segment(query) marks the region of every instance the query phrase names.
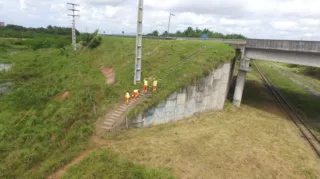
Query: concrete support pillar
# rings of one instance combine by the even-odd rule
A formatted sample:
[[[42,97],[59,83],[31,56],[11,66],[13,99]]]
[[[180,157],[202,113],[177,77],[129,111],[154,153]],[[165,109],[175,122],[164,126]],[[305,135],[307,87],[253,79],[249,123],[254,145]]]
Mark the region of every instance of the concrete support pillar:
[[[241,102],[243,94],[244,87],[246,78],[246,73],[249,71],[251,71],[250,64],[250,59],[246,58],[242,58],[240,62],[240,66],[237,79],[234,95],[233,101],[234,102],[232,103],[238,107],[240,107]]]
[[[246,73],[248,72],[244,71],[240,71],[240,69],[238,73],[236,85],[234,93],[233,104],[237,106],[238,107],[240,107],[241,102],[243,93],[244,86],[246,78]]]

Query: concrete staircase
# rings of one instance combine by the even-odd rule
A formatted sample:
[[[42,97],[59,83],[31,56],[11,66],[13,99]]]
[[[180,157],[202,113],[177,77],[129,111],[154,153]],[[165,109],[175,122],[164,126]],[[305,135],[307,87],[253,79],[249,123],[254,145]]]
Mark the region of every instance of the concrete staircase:
[[[131,99],[129,104],[127,106],[124,101],[120,104],[114,106],[113,109],[100,119],[99,120],[97,123],[96,130],[97,128],[97,134],[100,135],[104,134],[106,132],[112,131],[115,127],[119,125],[124,121],[127,114],[136,104],[140,102],[150,94],[150,92],[149,92],[145,94],[141,92],[139,98]]]

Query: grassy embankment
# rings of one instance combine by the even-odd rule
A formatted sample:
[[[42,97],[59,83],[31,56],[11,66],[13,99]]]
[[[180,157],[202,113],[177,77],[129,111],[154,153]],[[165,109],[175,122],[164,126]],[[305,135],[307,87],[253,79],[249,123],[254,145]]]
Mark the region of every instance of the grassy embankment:
[[[312,179],[320,178],[320,162],[313,150],[303,138],[294,124],[286,116],[269,90],[265,86],[256,72],[248,73],[241,109],[237,108],[228,102],[223,111],[202,113],[198,116],[168,124],[139,129],[132,129],[105,135],[103,143],[104,147],[91,154],[90,157],[74,166],[63,177],[82,178],[94,178],[94,174],[103,177],[109,176],[108,163],[102,162],[109,151],[127,158],[132,162],[154,168],[170,168],[175,178],[242,178],[246,179],[253,178]],[[126,170],[115,170],[120,173]]]
[[[13,55],[9,55],[6,50],[0,53],[0,63],[7,62],[14,64],[8,72],[0,72],[0,77],[13,82],[12,93],[2,94],[0,101],[0,178],[43,178],[66,164],[86,148],[88,141],[94,130],[94,123],[96,119],[115,103],[123,99],[123,90],[133,90],[133,80],[135,49],[135,39],[115,38],[103,38],[103,43],[97,49],[89,50],[73,55],[70,47],[65,50],[49,48],[35,50],[25,50]],[[196,41],[170,41],[144,40],[143,61],[143,72],[142,77],[154,76],[159,78],[164,73],[169,73],[168,77],[160,83],[159,93],[150,97],[149,102],[145,103],[140,108],[156,103],[161,100],[180,87],[189,83],[211,70],[222,61],[230,60],[234,55],[233,49],[225,44]],[[99,69],[102,64],[115,68],[117,84],[112,86],[105,85],[103,76]],[[205,46],[208,47],[192,59],[173,72],[169,72],[190,55],[198,51]],[[61,101],[54,99],[58,94],[66,91],[70,94],[66,100]],[[97,115],[93,114],[93,102],[97,109]]]
[[[309,67],[298,65],[282,63],[280,63],[279,62],[275,64],[283,68],[285,70],[294,73],[302,78],[306,79],[306,81],[303,81],[301,82],[314,88],[318,88],[320,85],[320,68],[314,67]],[[310,83],[311,82],[313,83]]]
[[[291,71],[304,76],[309,77],[309,79],[314,80],[312,79],[317,79],[317,81],[316,82],[320,84],[319,82],[320,78],[320,68],[318,67],[312,67],[300,65],[291,64],[281,63],[277,63],[280,65],[287,68],[287,69],[291,70]]]
[[[271,64],[266,62],[261,61],[257,61],[257,63],[261,69],[265,74],[277,88],[281,89],[280,90],[290,102],[292,102],[296,108],[297,107],[299,113],[309,119],[310,124],[312,125],[313,123],[318,125],[314,125],[315,129],[319,132],[320,132],[320,126],[319,128],[320,118],[320,101],[319,97],[312,95],[309,91],[290,80],[287,76],[283,75],[277,71],[273,68],[271,68]]]

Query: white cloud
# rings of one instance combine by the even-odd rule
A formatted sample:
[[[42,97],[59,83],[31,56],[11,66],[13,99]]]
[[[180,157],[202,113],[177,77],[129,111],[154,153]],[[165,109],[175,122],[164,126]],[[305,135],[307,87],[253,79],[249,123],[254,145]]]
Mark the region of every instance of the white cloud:
[[[167,29],[169,13],[173,13],[177,16],[172,17],[170,31],[183,30],[189,26],[201,28],[208,28],[211,30],[224,33],[241,33],[249,37],[256,38],[260,38],[299,39],[304,38],[320,40],[320,0],[213,0],[144,0],[144,23],[143,32],[146,33],[156,29],[162,32]],[[109,33],[120,33],[124,31],[128,33],[133,33],[136,31],[137,11],[137,0],[73,0],[74,3],[80,4],[79,9],[80,18],[77,18],[77,28],[81,31],[92,31],[98,28]],[[70,26],[70,18],[67,16],[68,12],[68,7],[65,0],[0,0],[0,21],[27,26],[35,26],[35,27],[51,25],[64,26]]]
[[[220,24],[222,25],[235,26],[248,26],[257,25],[261,23],[261,21],[259,20],[237,20],[225,18],[221,18],[220,20]]]
[[[271,23],[272,27],[276,30],[288,30],[293,29],[297,27],[297,23],[292,21],[275,21]]]

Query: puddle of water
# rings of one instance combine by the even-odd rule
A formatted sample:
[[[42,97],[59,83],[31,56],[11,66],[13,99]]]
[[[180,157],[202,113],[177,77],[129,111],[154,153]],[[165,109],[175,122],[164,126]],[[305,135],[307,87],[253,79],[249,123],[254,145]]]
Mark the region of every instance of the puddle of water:
[[[14,55],[18,53],[19,52],[13,51],[12,52],[8,52],[9,55]]]
[[[11,92],[10,87],[13,83],[11,82],[1,82],[0,80],[0,93],[4,93]],[[0,64],[0,72],[3,71],[7,71],[11,68],[12,64]]]
[[[13,64],[0,64],[0,71],[5,71],[9,70],[12,65]]]
[[[0,93],[4,93],[11,92],[10,88],[9,87],[14,83],[10,82],[6,82],[4,83],[0,83]]]

